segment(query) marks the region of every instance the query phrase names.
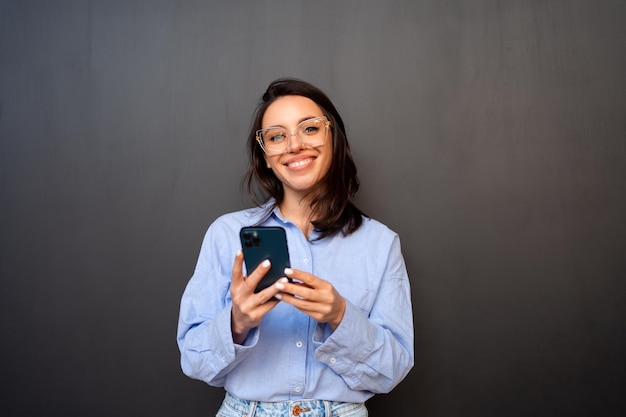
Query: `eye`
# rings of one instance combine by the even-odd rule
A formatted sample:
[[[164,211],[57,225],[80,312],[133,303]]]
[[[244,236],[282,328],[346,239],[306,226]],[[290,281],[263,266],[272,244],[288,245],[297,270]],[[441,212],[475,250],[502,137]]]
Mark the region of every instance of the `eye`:
[[[285,139],[285,135],[281,133],[279,133],[269,137],[269,141],[276,143],[281,142]]]
[[[280,130],[270,130],[265,132],[264,131],[263,137],[264,141],[272,143],[280,143],[285,140],[286,136],[285,132],[284,132]]]
[[[305,135],[310,136],[314,135],[318,133],[322,127],[322,123],[318,120],[313,120],[315,121],[305,121],[301,127],[300,132]]]

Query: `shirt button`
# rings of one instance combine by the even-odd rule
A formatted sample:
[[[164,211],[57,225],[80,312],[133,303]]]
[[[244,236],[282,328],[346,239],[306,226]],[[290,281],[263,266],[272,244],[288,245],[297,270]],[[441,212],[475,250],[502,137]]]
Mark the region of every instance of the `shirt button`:
[[[296,342],[296,345],[299,349],[300,348],[304,345],[303,344],[301,341],[297,341],[299,342]]]
[[[300,387],[296,387],[295,390],[295,392],[300,393],[302,390],[302,388]]]
[[[330,363],[334,364],[335,362],[336,364],[336,359],[335,357],[331,357],[330,359]]]
[[[308,258],[304,258],[306,259],[303,259],[304,264],[308,264],[309,263],[309,259]]]

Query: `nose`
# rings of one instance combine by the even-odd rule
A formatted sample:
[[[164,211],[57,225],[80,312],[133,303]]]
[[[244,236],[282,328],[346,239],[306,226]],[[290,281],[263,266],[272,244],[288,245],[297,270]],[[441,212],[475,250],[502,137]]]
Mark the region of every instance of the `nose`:
[[[304,148],[304,145],[296,133],[290,133],[288,142],[287,147],[287,152],[290,153],[295,153]]]

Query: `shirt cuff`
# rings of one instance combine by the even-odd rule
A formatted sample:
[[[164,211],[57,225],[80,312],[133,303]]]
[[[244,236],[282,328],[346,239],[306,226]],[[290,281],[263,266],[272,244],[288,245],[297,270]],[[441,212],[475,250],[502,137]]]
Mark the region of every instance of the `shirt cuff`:
[[[370,337],[375,337],[375,335],[370,335],[371,331],[371,325],[363,311],[348,301],[346,300],[346,308],[343,319],[333,333],[328,324],[318,324],[313,336],[313,341],[316,347],[316,359],[325,363],[334,370],[339,373],[345,373],[353,367],[357,363],[367,356],[365,348]]]

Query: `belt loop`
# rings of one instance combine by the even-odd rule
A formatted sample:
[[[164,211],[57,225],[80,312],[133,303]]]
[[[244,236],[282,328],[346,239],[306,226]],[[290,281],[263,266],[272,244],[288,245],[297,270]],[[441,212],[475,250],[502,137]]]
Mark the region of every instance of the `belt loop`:
[[[250,401],[250,406],[249,411],[247,417],[253,417],[255,416],[258,403],[257,401]]]
[[[325,416],[328,417],[332,417],[332,411],[331,402],[326,400],[324,400],[325,412]]]

